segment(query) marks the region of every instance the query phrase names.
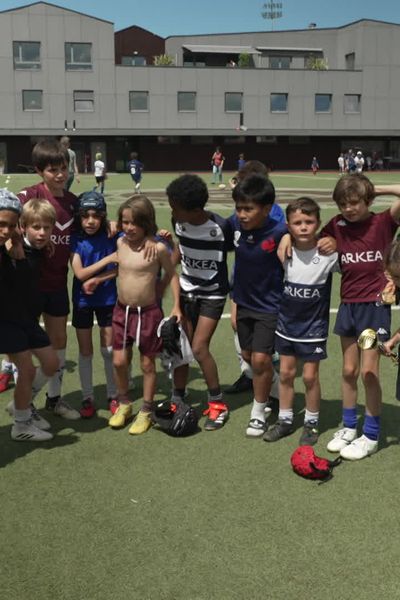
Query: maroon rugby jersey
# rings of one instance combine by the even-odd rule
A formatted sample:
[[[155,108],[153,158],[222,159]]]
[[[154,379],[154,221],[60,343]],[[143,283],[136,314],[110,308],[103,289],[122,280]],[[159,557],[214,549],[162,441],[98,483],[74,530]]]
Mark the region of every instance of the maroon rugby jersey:
[[[51,237],[55,250],[53,257],[46,254],[43,261],[39,285],[40,290],[46,292],[60,291],[67,286],[67,279],[68,267],[70,256],[70,240],[73,230],[75,209],[77,201],[77,197],[69,191],[64,191],[63,197],[56,197],[52,195],[43,182],[21,191],[18,196],[23,204],[33,198],[38,198],[47,199],[52,205],[56,212],[56,222]]]
[[[378,299],[387,282],[383,268],[383,259],[385,252],[390,244],[399,224],[391,216],[389,209],[377,214],[371,212],[366,220],[355,222],[346,221],[342,215],[337,215],[322,229],[321,234],[335,237],[342,275],[341,284],[341,302],[346,303],[372,302]]]

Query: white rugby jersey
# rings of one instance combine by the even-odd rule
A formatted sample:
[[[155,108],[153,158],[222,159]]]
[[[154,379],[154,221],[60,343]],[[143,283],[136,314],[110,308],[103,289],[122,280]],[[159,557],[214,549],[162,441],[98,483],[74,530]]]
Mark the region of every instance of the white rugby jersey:
[[[276,334],[287,340],[301,342],[320,342],[326,340],[328,336],[332,272],[339,271],[338,256],[336,252],[329,256],[320,255],[316,247],[306,251],[302,251],[292,247],[292,259],[284,261],[284,288],[277,325]]]

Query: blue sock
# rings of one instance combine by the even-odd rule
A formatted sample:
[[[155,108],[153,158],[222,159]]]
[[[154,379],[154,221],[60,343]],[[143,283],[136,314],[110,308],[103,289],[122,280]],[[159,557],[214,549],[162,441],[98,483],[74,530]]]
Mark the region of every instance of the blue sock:
[[[343,408],[343,423],[344,427],[349,428],[356,429],[357,425],[357,408],[355,407],[353,408]]]
[[[375,416],[365,415],[364,425],[363,430],[364,435],[371,440],[378,440],[379,436],[380,428],[380,416]]]

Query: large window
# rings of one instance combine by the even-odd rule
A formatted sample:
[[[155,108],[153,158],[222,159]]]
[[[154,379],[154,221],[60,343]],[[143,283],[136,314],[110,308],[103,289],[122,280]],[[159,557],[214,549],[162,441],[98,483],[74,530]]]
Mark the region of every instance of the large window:
[[[355,54],[354,52],[345,55],[345,61],[346,69],[349,70],[354,70],[355,68]]]
[[[243,94],[238,92],[226,92],[225,95],[225,112],[243,112]]]
[[[121,59],[121,65],[128,66],[145,66],[147,63],[146,58],[147,57],[136,54],[132,54],[134,55],[122,56]]]
[[[270,98],[270,112],[287,112],[288,108],[288,94],[284,93],[271,93]]]
[[[178,111],[187,112],[192,112],[196,110],[196,92],[179,92],[177,97],[178,101]]]
[[[330,94],[315,94],[315,112],[318,113],[327,113],[331,112],[332,99],[332,95]]]
[[[129,91],[129,111],[149,111],[149,95],[148,91]]]
[[[361,107],[361,95],[355,94],[345,94],[344,97],[344,113],[347,114],[354,114],[360,113]]]
[[[41,69],[40,56],[40,42],[13,42],[13,51],[14,69]]]
[[[86,90],[87,91],[74,91],[74,112],[94,112],[94,92]]]
[[[22,102],[24,111],[35,111],[42,110],[42,98],[43,94],[42,90],[22,90]]]
[[[289,56],[270,56],[269,59],[269,68],[274,69],[290,69],[291,61],[291,57]]]
[[[92,43],[65,43],[65,62],[66,70],[88,70],[92,69]]]

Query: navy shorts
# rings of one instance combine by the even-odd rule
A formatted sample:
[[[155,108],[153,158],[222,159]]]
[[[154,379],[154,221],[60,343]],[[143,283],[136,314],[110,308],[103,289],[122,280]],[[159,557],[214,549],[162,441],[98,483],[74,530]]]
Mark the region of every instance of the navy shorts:
[[[238,306],[236,323],[240,346],[244,350],[254,352],[258,352],[271,355],[274,353],[275,343],[275,331],[277,323],[277,314],[263,313],[258,312],[242,307]]]
[[[68,292],[67,288],[61,290],[49,292],[41,292],[41,304],[43,313],[45,313],[51,316],[57,317],[68,316],[70,309]]]
[[[191,322],[194,329],[196,328],[199,316],[203,316],[218,321],[222,314],[225,306],[226,298],[218,299],[211,299],[182,294],[180,297],[180,304],[182,312],[188,320]]]
[[[48,336],[44,330],[35,319],[17,321],[13,322],[0,321],[0,354],[15,354],[29,350],[33,350],[46,347],[50,345],[50,341]]]
[[[326,341],[318,342],[300,342],[288,340],[276,334],[275,339],[275,349],[280,355],[297,357],[306,362],[315,362],[323,360],[327,358],[327,354],[326,347],[327,345]]]
[[[378,334],[380,341],[387,341],[390,337],[391,313],[390,305],[378,304],[373,301],[368,303],[344,303],[340,304],[334,329],[334,333],[343,337],[358,338],[360,334],[364,329],[371,328],[375,330]]]
[[[93,327],[94,321],[94,314],[96,317],[97,323],[99,327],[112,327],[112,317],[114,305],[98,307],[79,307],[74,304],[73,309],[72,326],[78,329],[89,329]]]

